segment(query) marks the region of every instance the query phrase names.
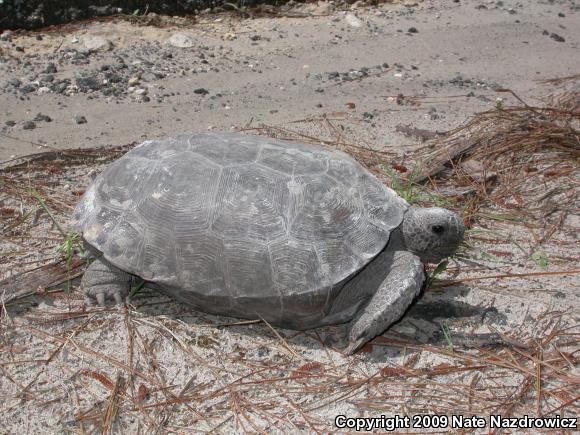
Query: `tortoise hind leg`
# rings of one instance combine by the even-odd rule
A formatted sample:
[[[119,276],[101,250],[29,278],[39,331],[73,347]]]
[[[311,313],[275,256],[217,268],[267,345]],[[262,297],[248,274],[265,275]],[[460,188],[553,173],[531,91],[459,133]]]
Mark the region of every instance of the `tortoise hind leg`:
[[[113,299],[118,304],[122,304],[129,292],[132,275],[114,266],[102,257],[97,257],[91,264],[85,272],[81,282],[81,287],[84,297],[86,305],[94,305],[95,301],[102,307],[107,299]]]

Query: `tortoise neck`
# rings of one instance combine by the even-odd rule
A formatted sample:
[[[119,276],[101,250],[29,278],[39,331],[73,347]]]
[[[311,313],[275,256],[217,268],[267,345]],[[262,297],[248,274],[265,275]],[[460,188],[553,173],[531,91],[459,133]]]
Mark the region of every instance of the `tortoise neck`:
[[[393,230],[390,235],[388,245],[384,248],[390,252],[399,251],[404,251],[408,250],[405,243],[403,233],[402,224],[400,226]]]

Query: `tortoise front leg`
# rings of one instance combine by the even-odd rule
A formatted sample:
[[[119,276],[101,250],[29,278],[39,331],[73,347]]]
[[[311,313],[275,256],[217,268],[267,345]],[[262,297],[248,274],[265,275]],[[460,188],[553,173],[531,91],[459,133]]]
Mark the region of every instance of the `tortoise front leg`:
[[[87,269],[81,281],[81,287],[84,297],[86,305],[94,305],[95,301],[101,306],[104,306],[106,299],[114,299],[117,304],[122,304],[129,291],[132,275],[112,265],[101,256],[95,259]]]
[[[363,306],[352,320],[349,335],[349,345],[345,351],[351,355],[366,343],[385,331],[388,327],[402,316],[414,299],[420,292],[424,279],[424,272],[423,265],[418,257],[406,250],[380,254],[383,266],[388,268],[388,272],[367,304]],[[363,282],[358,284],[364,286]]]

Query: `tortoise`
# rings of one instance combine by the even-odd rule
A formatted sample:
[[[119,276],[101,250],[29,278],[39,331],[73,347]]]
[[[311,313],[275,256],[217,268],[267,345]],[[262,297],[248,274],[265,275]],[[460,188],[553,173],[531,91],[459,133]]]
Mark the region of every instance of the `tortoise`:
[[[203,133],[144,142],[113,162],[94,180],[76,206],[73,223],[96,257],[85,272],[81,285],[86,302],[102,305],[110,298],[121,304],[135,276],[142,278],[160,291],[203,312],[248,319],[261,319],[275,326],[299,330],[350,322],[348,353],[353,353],[400,318],[421,290],[424,279],[424,263],[437,262],[453,254],[464,236],[463,222],[456,213],[440,208],[419,208],[410,205],[347,154],[335,149],[236,133]]]

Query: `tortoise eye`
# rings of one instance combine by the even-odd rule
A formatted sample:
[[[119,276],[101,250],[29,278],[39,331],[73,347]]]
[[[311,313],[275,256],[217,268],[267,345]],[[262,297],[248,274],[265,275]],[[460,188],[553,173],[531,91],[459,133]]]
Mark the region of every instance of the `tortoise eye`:
[[[443,226],[439,225],[433,225],[432,228],[432,232],[437,235],[439,235],[443,234],[444,230],[445,230]]]

